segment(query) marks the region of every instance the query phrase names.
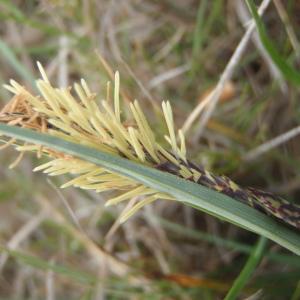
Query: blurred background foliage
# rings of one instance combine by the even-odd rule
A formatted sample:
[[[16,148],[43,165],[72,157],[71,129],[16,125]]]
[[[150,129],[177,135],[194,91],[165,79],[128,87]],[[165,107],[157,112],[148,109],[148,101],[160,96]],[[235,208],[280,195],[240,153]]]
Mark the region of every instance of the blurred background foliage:
[[[17,156],[11,147],[1,151],[0,164],[0,299],[222,299],[245,263],[257,239],[255,235],[178,204],[161,201],[145,209],[122,226],[115,222],[123,207],[104,208],[104,199],[110,198],[109,194],[97,194],[71,188],[61,191],[57,187],[67,179],[62,177],[49,180],[43,175],[31,172],[37,162],[34,156],[26,156],[16,168],[9,170],[8,166]],[[163,99],[171,100],[177,128],[181,127],[192,111],[214,88],[243,35],[250,15],[243,0],[185,1],[156,0],[12,1],[0,0],[0,84],[6,84],[11,77],[35,91],[33,80],[38,77],[36,61],[42,62],[51,81],[58,86],[67,86],[84,77],[92,89],[104,98],[106,91],[105,81],[110,80],[111,71],[120,70],[123,101],[139,99],[157,134],[162,134],[166,128],[157,109]],[[226,83],[219,102],[203,133],[198,132],[199,117],[186,134],[189,156],[217,174],[226,174],[242,185],[265,189],[282,195],[286,198],[299,203],[300,189],[300,140],[296,137],[271,150],[247,159],[249,151],[297,126],[300,120],[299,87],[286,82],[267,55],[262,53],[259,38],[254,35],[236,67],[232,79]],[[300,259],[270,242],[268,252],[241,295],[241,300],[253,294],[256,299],[300,299]],[[300,20],[300,2],[295,0],[273,0],[264,14],[263,20],[269,37],[282,57],[297,69],[300,62],[299,32]],[[108,272],[99,252],[91,250],[94,246],[120,260],[133,270],[125,276],[114,276]],[[11,97],[7,91],[0,89],[0,101],[2,107]],[[83,231],[89,238],[82,240]]]

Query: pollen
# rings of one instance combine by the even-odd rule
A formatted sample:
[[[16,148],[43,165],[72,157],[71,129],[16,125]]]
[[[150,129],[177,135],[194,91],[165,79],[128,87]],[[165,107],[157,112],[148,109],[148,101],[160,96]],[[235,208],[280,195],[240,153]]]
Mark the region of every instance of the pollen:
[[[116,71],[113,84],[107,83],[106,95],[102,97],[91,91],[84,79],[68,88],[59,88],[53,87],[42,65],[37,63],[42,78],[35,81],[40,95],[34,95],[28,90],[12,79],[5,88],[14,94],[13,98],[6,104],[0,112],[0,122],[29,129],[59,137],[71,142],[81,144],[152,167],[167,162],[179,167],[181,176],[187,178],[192,176],[199,178],[198,174],[193,173],[184,165],[187,161],[185,139],[182,131],[175,132],[173,116],[171,105],[168,101],[162,103],[162,110],[168,131],[165,136],[166,144],[159,144],[155,135],[138,101],[134,100],[129,106],[131,114],[127,119],[122,116],[122,107],[120,97],[120,73]],[[160,199],[174,200],[171,196],[146,187],[141,184],[93,164],[39,145],[29,144],[22,145],[14,139],[9,139],[1,148],[13,145],[20,154],[10,167],[15,167],[22,158],[25,152],[35,152],[39,159],[42,155],[48,161],[36,167],[34,171],[41,171],[50,176],[69,174],[73,178],[62,185],[62,189],[73,186],[83,189],[89,189],[98,192],[113,190],[117,191],[117,196],[107,201],[106,205],[111,206],[137,197],[137,202],[128,211],[124,211],[120,219],[123,222],[145,205]],[[113,92],[109,93],[112,85]],[[112,94],[113,101],[109,100]]]

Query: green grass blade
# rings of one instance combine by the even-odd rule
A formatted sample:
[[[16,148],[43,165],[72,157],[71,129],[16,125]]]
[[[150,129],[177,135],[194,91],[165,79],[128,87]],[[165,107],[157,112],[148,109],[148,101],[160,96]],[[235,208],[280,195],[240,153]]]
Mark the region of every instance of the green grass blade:
[[[31,72],[24,67],[20,61],[19,63],[19,61],[14,53],[10,47],[1,39],[0,40],[0,51],[2,55],[5,59],[20,76],[22,78],[26,81],[30,83],[32,87],[35,87],[35,79]]]
[[[251,276],[255,270],[256,266],[258,265],[262,258],[267,244],[267,239],[263,238],[265,237],[260,237],[260,238],[248,259],[244,267],[232,286],[229,291],[224,300],[235,300],[241,291],[245,286],[249,280]]]
[[[53,35],[57,35],[64,34],[64,32],[55,26],[48,25],[41,21],[36,21],[33,17],[29,18],[20,8],[11,1],[5,0],[1,0],[2,8],[1,12],[0,13],[0,18],[3,20],[12,20],[24,26],[29,26],[39,30],[45,33],[50,36]]]
[[[204,28],[207,28],[204,26],[206,13],[207,10],[208,2],[209,1],[205,0],[199,3],[198,11],[197,16],[196,25],[194,33],[193,44],[193,55],[194,61],[198,57],[202,47],[203,42],[205,38],[204,34]]]
[[[68,142],[62,139],[47,135],[35,132],[31,130],[0,124],[0,131],[6,135],[12,137],[25,141],[46,146],[59,151],[73,155],[82,159],[99,165],[109,170],[128,177],[134,180],[159,191],[168,193],[173,196],[179,201],[221,219],[258,234],[266,237],[272,240],[300,256],[300,234],[294,230],[248,206],[220,193],[216,192],[198,184],[185,180],[173,175],[153,169],[137,163],[84,146]]]
[[[170,233],[175,234],[177,238],[181,236],[189,239],[194,242],[200,241],[204,241],[217,246],[222,247],[243,253],[249,255],[253,250],[254,244],[253,246],[248,244],[226,238],[223,238],[217,235],[208,233],[195,229],[185,227],[181,225],[157,216],[154,216],[155,220],[165,229]],[[268,260],[287,265],[300,268],[300,261],[298,257],[292,254],[277,253],[270,252],[265,255]]]
[[[300,73],[298,72],[294,69],[285,61],[277,50],[276,48],[268,37],[265,27],[259,15],[253,2],[253,0],[246,0],[246,2],[253,17],[256,24],[260,39],[262,43],[272,59],[272,60],[279,69],[285,78],[296,85],[300,85]]]
[[[300,298],[300,280],[299,280],[295,290],[291,298],[291,300],[299,300]]]
[[[13,250],[0,246],[0,252],[8,253],[10,256],[15,258],[21,262],[25,264],[33,267],[37,269],[46,270],[44,271],[51,270],[56,273],[70,278],[79,282],[89,284],[93,284],[97,281],[97,277],[91,275],[87,273],[68,267],[64,266],[41,259],[35,256],[23,253],[19,251]]]

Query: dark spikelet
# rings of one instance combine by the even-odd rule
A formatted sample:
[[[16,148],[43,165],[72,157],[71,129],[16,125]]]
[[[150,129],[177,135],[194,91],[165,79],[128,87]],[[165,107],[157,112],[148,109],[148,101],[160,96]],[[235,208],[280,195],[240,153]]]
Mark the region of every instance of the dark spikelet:
[[[289,202],[274,194],[253,188],[242,188],[226,176],[217,176],[212,174],[200,166],[196,166],[194,163],[188,162],[184,166],[199,172],[199,177],[196,181],[193,177],[188,178],[188,180],[195,182],[213,190],[219,192],[250,206],[295,228],[300,230],[300,206]],[[182,177],[180,173],[180,167],[169,162],[157,165],[157,169]]]

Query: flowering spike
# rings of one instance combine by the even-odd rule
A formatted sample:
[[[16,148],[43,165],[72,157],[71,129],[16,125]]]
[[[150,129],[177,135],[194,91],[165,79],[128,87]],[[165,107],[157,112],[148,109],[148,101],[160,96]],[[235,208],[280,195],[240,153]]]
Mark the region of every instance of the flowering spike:
[[[115,73],[113,109],[110,105],[110,83],[107,84],[106,100],[102,101],[99,108],[94,100],[97,95],[91,92],[86,82],[82,78],[80,84],[74,83],[75,97],[71,92],[71,88],[53,88],[42,66],[38,61],[38,65],[42,78],[36,81],[41,96],[34,96],[22,86],[13,80],[4,87],[16,95],[11,100],[0,112],[0,121],[7,124],[31,129],[36,131],[53,135],[74,143],[82,144],[100,151],[120,156],[200,184],[248,204],[262,211],[295,227],[300,229],[300,211],[299,207],[271,194],[249,188],[244,190],[225,176],[216,176],[187,160],[186,155],[186,147],[183,133],[180,129],[177,136],[175,130],[172,109],[169,101],[162,103],[163,113],[168,130],[167,140],[169,147],[158,143],[153,131],[148,122],[137,100],[129,104],[134,122],[133,126],[126,126],[126,120],[122,122],[120,114],[120,83],[119,72]],[[54,150],[50,148],[29,144],[21,145],[17,144],[15,149],[21,153],[11,166],[15,166],[21,159],[25,151],[32,151],[37,153],[38,159],[43,153],[50,161],[37,167],[33,171],[42,171],[50,176],[55,176],[68,173],[75,177],[61,187],[75,186],[84,189],[89,189],[99,192],[115,189],[120,193],[106,204],[111,205],[139,196],[140,200],[130,209],[122,214],[119,222],[123,222],[145,205],[160,199],[175,200],[172,196],[147,187],[135,181],[100,167],[94,164]],[[16,143],[15,139],[10,139],[2,148]]]

